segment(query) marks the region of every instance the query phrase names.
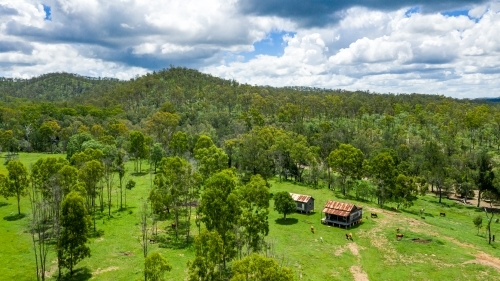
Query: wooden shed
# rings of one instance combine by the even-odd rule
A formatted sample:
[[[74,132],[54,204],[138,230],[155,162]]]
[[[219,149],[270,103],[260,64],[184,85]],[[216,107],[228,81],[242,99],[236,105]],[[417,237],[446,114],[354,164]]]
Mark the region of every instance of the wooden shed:
[[[329,200],[326,204],[322,212],[326,216],[320,221],[324,224],[347,228],[352,226],[361,222],[362,216],[362,208],[349,203],[345,203],[333,201]]]
[[[310,213],[308,212],[314,211],[314,198],[310,196],[292,193],[290,193],[290,194],[296,203],[297,211],[301,212],[302,213]]]

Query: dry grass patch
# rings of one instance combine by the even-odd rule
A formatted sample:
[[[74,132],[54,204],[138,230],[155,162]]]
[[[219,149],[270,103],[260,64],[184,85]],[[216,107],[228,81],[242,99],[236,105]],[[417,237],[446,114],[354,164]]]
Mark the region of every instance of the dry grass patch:
[[[369,281],[368,276],[361,268],[360,266],[354,265],[356,266],[351,266],[350,269],[351,274],[352,274],[355,281]]]
[[[116,266],[113,266],[103,269],[98,268],[96,271],[92,272],[92,275],[97,275],[107,272],[116,270],[120,269]]]

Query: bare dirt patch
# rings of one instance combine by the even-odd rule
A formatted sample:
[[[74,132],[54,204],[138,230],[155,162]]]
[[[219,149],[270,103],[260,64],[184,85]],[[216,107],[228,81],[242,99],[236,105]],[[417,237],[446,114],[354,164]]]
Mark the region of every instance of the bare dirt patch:
[[[334,255],[336,256],[340,256],[346,251],[345,247],[341,247],[343,246],[339,247],[339,248],[335,250]]]
[[[348,248],[354,256],[359,256],[359,249],[357,244],[355,243],[348,243],[347,248],[348,246]]]
[[[350,271],[353,276],[355,281],[369,281],[368,276],[361,268],[360,266],[352,266],[351,268],[350,266]]]
[[[469,261],[463,263],[465,264],[474,263],[483,265],[495,268],[496,270],[500,271],[500,259],[497,258],[483,252],[481,252],[476,255],[476,258],[477,259]]]
[[[96,271],[92,272],[92,275],[98,275],[106,272],[113,271],[118,269],[118,267],[114,266],[113,266],[103,269],[98,268]]]

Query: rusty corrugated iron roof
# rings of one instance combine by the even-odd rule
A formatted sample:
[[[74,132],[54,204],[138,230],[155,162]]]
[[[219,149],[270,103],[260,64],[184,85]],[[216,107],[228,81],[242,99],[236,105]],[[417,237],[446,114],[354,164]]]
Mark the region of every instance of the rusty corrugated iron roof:
[[[292,197],[294,201],[306,203],[312,198],[311,196],[298,194],[292,193],[289,194],[292,196]]]
[[[325,206],[322,212],[339,216],[341,216],[345,217],[349,215],[354,208],[361,209],[361,208],[356,207],[354,204],[338,202],[330,200],[325,204]]]

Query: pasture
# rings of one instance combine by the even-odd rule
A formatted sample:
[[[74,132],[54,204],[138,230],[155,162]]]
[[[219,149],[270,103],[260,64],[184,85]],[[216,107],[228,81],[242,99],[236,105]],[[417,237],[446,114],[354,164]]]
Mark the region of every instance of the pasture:
[[[500,280],[500,255],[497,242],[488,245],[483,227],[478,234],[471,220],[479,213],[483,216],[483,225],[486,219],[483,212],[474,207],[465,205],[444,198],[442,205],[438,203],[438,198],[431,194],[420,198],[412,208],[394,211],[389,207],[382,209],[372,202],[360,202],[345,198],[327,189],[316,189],[287,182],[272,181],[271,193],[285,191],[310,195],[315,198],[315,212],[310,214],[289,214],[286,220],[271,207],[269,216],[270,232],[266,240],[273,246],[267,252],[295,270],[297,280]],[[127,193],[127,209],[120,211],[113,205],[112,217],[102,216],[96,222],[101,235],[90,240],[91,256],[77,265],[78,272],[72,280],[133,280],[142,278],[143,260],[140,242],[139,207],[148,194],[152,178],[150,174],[129,176],[137,182],[136,187]],[[36,280],[34,258],[30,236],[27,232],[29,221],[29,201],[25,197],[21,202],[21,212],[27,215],[21,218],[15,217],[17,207],[14,198],[0,199],[0,280]],[[347,202],[363,207],[363,223],[347,230],[327,226],[320,223],[322,207],[327,200]],[[187,263],[195,255],[189,244],[170,242],[150,244],[150,251],[160,251],[172,265],[172,271],[166,274],[167,280],[183,280],[187,275]],[[28,166],[40,157],[52,156],[47,154],[21,154],[20,159]],[[52,279],[57,275],[54,252],[49,253]],[[171,219],[159,222],[158,230],[161,235],[169,229]],[[492,222],[492,234],[500,233],[500,223]],[[7,174],[1,157],[0,173]],[[353,241],[346,240],[347,233],[352,233]],[[398,241],[396,228],[404,236]],[[199,233],[193,222],[193,234]],[[370,217],[372,212],[377,214],[376,218]],[[418,211],[425,209],[422,217]],[[441,212],[447,213],[443,218]]]

